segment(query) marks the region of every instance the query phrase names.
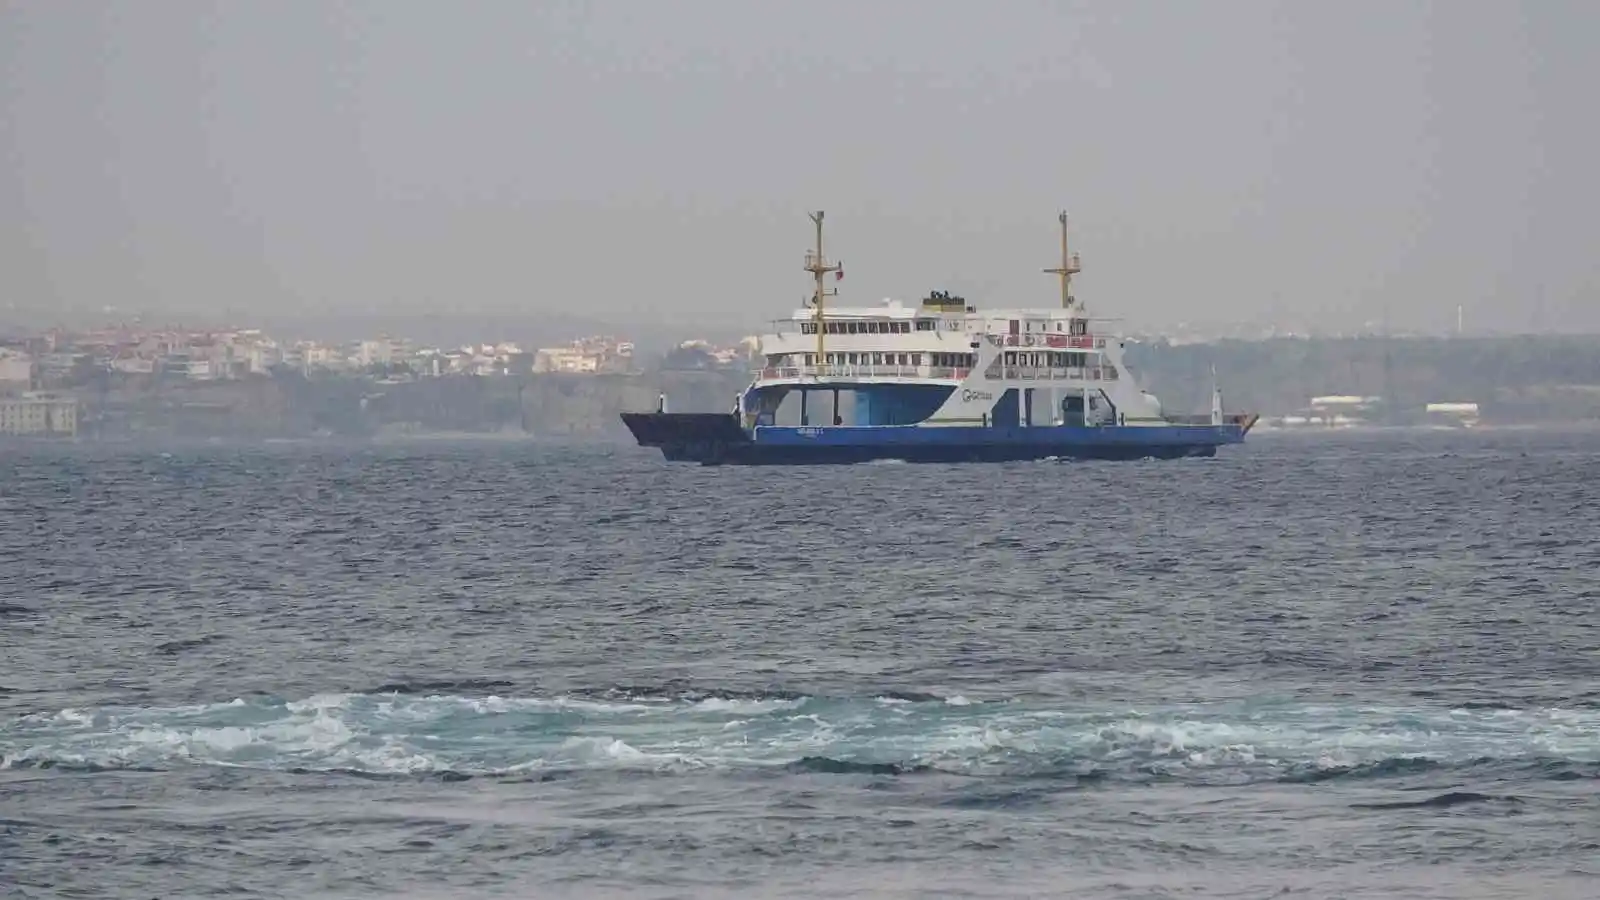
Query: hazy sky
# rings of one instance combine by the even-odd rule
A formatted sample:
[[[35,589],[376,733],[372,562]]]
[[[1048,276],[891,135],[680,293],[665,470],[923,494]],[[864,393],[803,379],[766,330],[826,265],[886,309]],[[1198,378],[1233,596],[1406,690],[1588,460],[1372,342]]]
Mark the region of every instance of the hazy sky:
[[[846,263],[840,303],[866,303],[951,288],[984,305],[1053,305],[1058,210],[1068,209],[1086,269],[1076,291],[1097,312],[1147,324],[1243,320],[1444,329],[1463,303],[1469,328],[1600,330],[1600,229],[1596,220],[1600,122],[1594,111],[1600,2],[1073,2],[920,0],[665,2],[72,2],[0,0],[0,316],[8,308],[236,309],[242,316],[325,312],[571,312],[652,322],[757,324],[794,307],[809,287],[801,267],[813,208],[827,209],[831,251]]]

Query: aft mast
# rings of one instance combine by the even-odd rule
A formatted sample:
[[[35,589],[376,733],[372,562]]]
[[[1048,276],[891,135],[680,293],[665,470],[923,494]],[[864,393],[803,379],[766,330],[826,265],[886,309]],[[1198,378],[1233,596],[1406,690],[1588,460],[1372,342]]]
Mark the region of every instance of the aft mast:
[[[824,346],[825,322],[825,297],[836,294],[837,290],[830,290],[825,287],[825,275],[831,272],[836,273],[836,280],[842,277],[842,264],[829,265],[824,254],[823,237],[823,224],[824,212],[820,210],[810,214],[816,230],[816,245],[814,250],[807,252],[804,270],[812,273],[815,280],[815,291],[812,303],[814,320],[816,327],[816,366],[825,366]]]
[[[1069,253],[1068,244],[1068,215],[1064,210],[1058,217],[1061,227],[1061,267],[1044,269],[1045,273],[1058,275],[1060,279],[1061,295],[1061,305],[1063,309],[1071,309],[1076,301],[1071,293],[1070,286],[1071,275],[1081,272],[1081,266],[1078,255]]]

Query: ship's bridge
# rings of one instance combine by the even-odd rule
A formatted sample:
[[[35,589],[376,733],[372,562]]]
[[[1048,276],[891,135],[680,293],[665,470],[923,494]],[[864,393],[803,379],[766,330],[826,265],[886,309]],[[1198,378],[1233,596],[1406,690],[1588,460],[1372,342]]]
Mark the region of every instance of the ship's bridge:
[[[955,382],[963,378],[976,360],[966,311],[933,316],[927,308],[909,306],[896,299],[888,299],[876,307],[835,307],[828,309],[823,322],[819,357],[818,323],[812,309],[797,310],[790,318],[774,322],[772,331],[760,339],[765,360],[761,380],[810,379],[930,380]]]

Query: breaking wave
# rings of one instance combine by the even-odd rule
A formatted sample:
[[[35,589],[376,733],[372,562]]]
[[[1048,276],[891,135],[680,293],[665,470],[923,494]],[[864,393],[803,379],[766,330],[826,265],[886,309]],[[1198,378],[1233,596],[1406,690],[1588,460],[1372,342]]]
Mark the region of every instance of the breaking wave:
[[[0,768],[153,769],[206,765],[380,777],[554,777],[599,770],[677,773],[742,770],[832,775],[1061,777],[1079,782],[1177,780],[1201,784],[1296,783],[1401,777],[1448,769],[1512,769],[1550,780],[1600,777],[1600,712],[1588,709],[1474,709],[1203,706],[1149,710],[1070,711],[1016,702],[971,702],[964,698],[893,692],[867,698],[826,698],[787,693],[688,692],[666,695],[617,689],[593,696],[463,696],[387,686],[390,691],[317,695],[296,700],[260,696],[195,706],[70,709],[25,715],[0,724]]]

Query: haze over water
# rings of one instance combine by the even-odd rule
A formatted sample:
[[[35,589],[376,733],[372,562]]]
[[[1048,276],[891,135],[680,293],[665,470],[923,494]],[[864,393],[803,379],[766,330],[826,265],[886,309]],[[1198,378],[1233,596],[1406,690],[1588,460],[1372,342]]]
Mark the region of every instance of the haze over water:
[[[0,3],[0,331],[67,320],[226,323],[333,341],[390,330],[426,340],[569,338],[609,325],[639,340],[748,334],[805,297],[806,210],[827,209],[829,252],[849,266],[838,303],[862,305],[949,289],[988,308],[1055,303],[1056,210],[1068,209],[1085,270],[1076,287],[1093,312],[1157,331],[1237,325],[1337,331],[1453,331],[1460,305],[1468,333],[1600,330],[1600,231],[1591,184],[1600,133],[1590,109],[1600,5],[1580,2],[1302,3],[1242,0],[1221,4],[1068,1],[930,5],[913,0],[770,2],[428,4],[365,0],[255,4],[170,0],[159,3]]]
[[[0,461],[0,858],[0,881],[21,896],[819,896],[1582,897],[1592,888],[1600,839],[1600,638],[1596,631],[1599,455],[1592,432],[1408,433],[1326,437],[1262,436],[1207,461],[757,470],[670,466],[639,448],[486,443],[7,451]]]

